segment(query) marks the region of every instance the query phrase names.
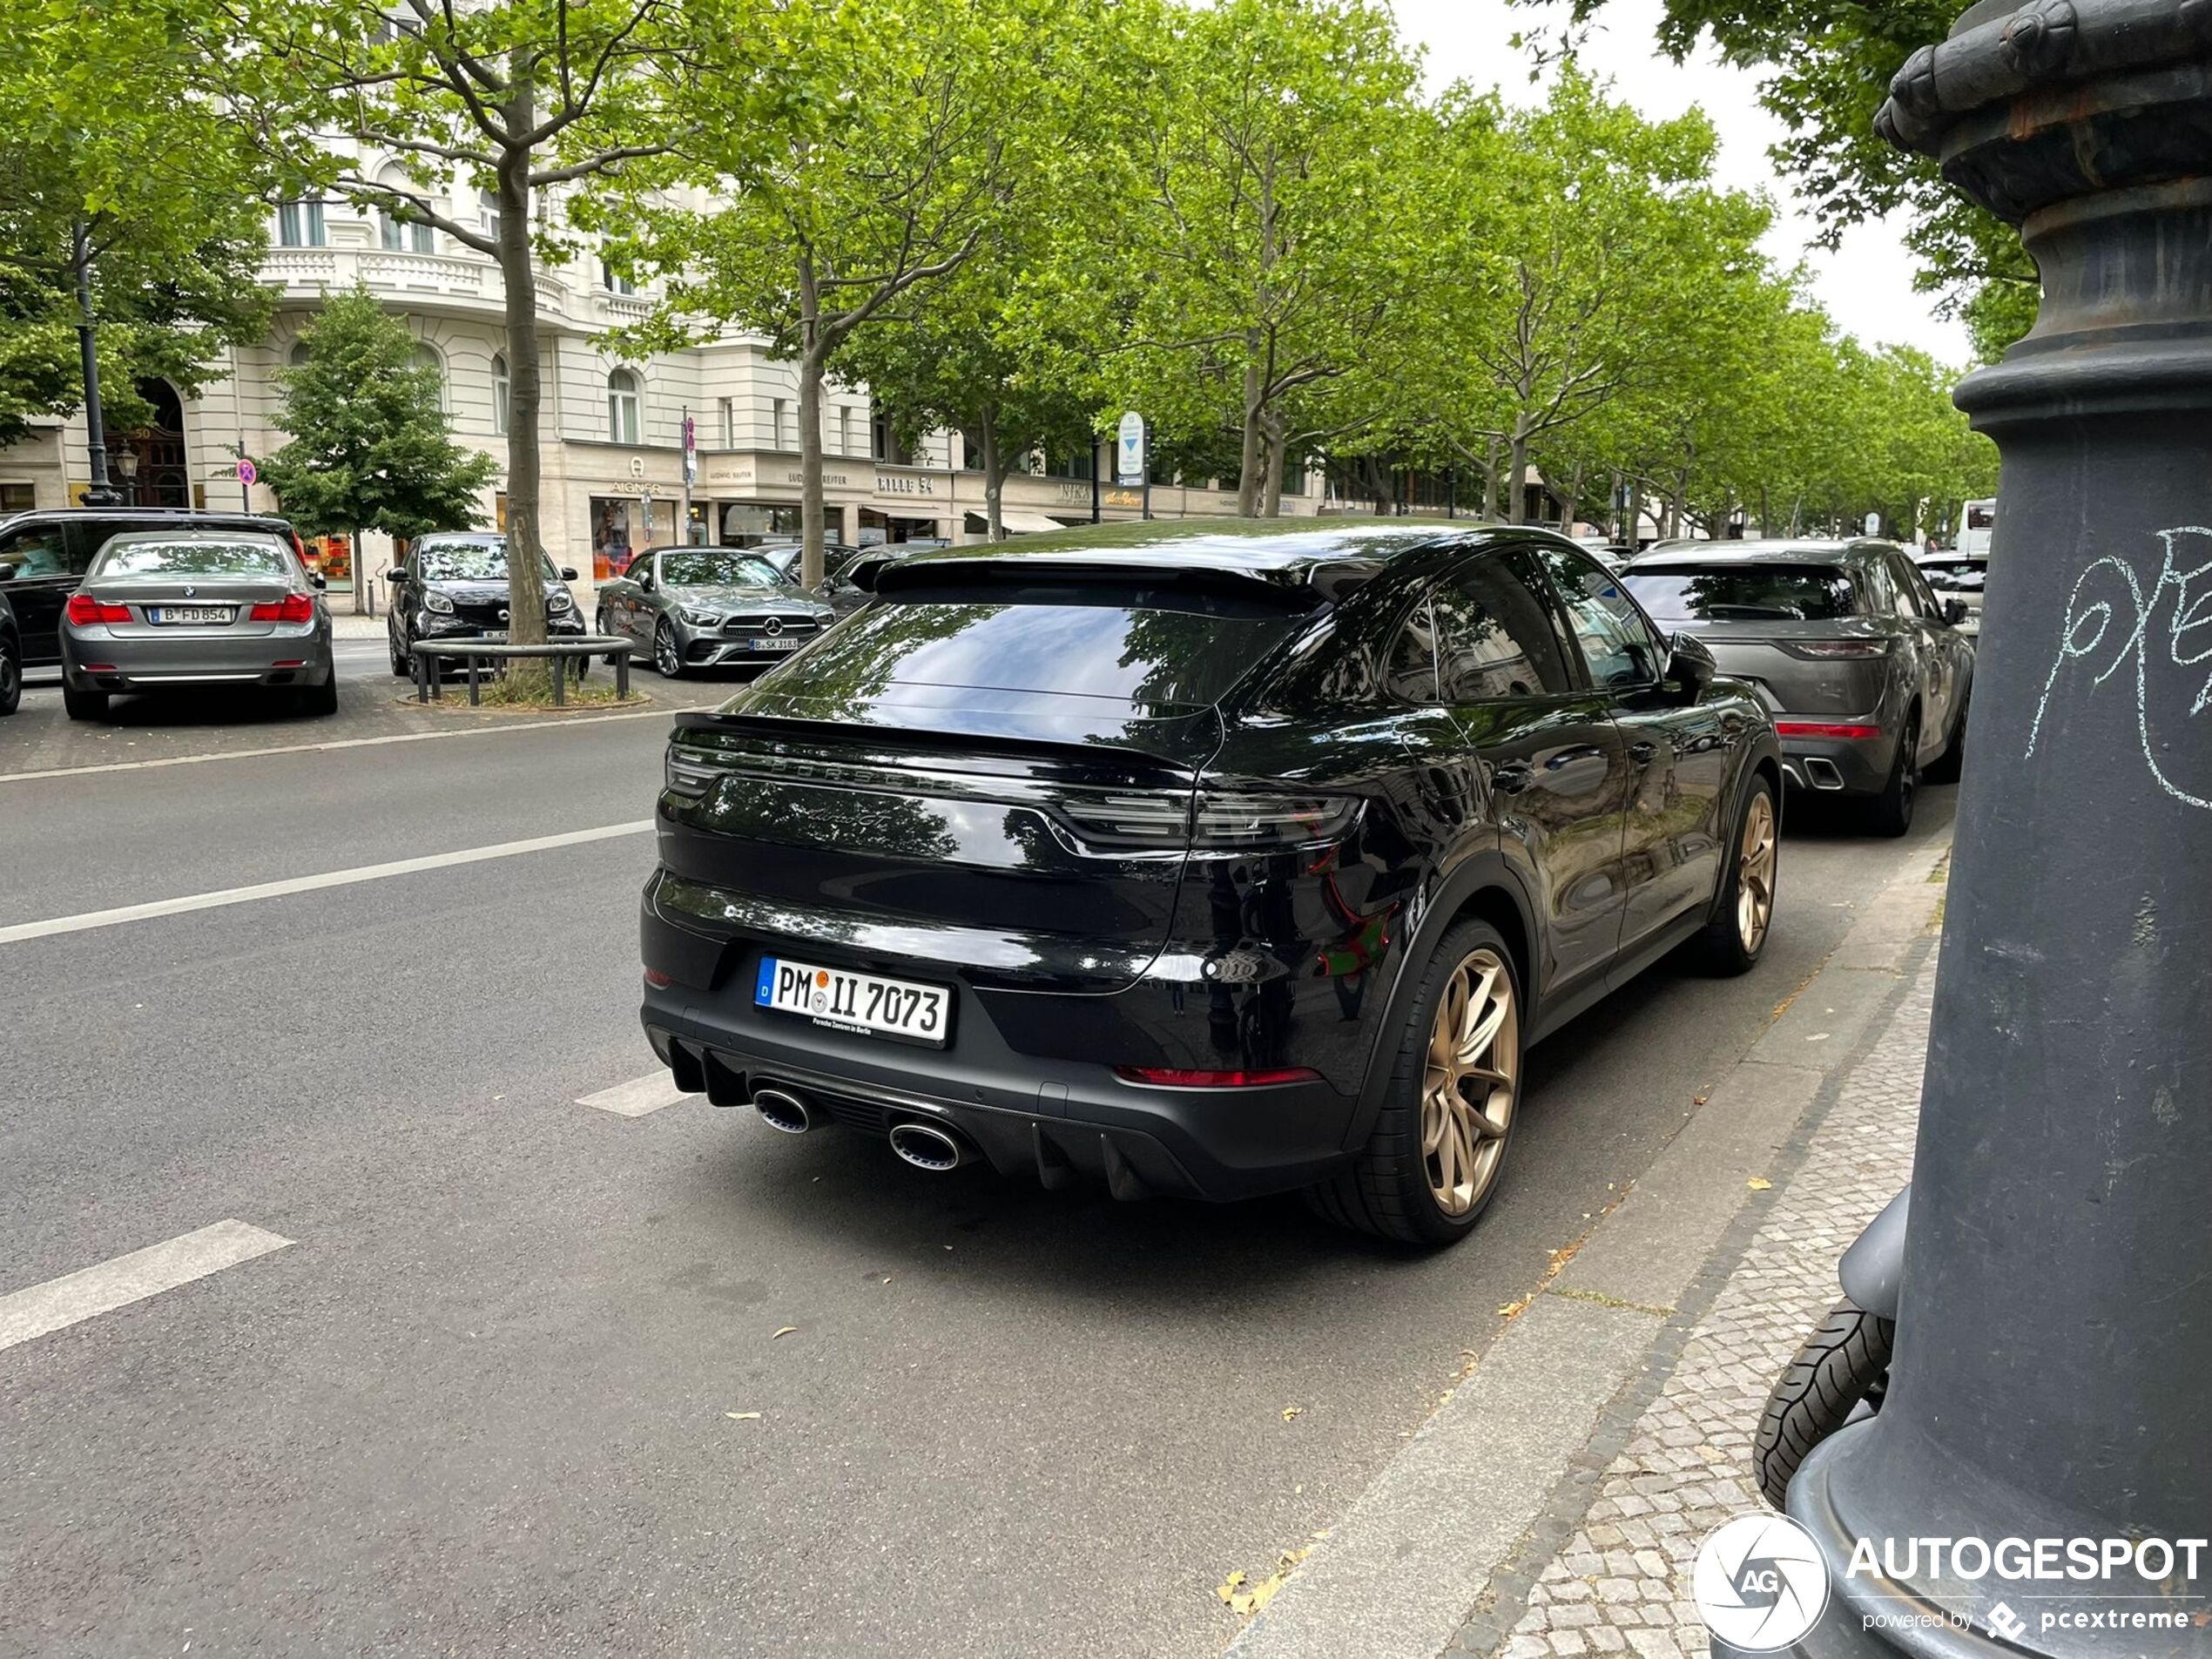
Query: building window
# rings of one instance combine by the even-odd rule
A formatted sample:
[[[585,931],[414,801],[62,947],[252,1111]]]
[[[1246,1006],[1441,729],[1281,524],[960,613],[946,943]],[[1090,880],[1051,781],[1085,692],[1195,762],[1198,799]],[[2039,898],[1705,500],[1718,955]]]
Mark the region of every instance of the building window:
[[[435,246],[431,226],[421,219],[415,212],[402,202],[388,201],[379,206],[376,213],[381,246],[390,251],[408,250],[421,253],[433,253]],[[417,188],[403,169],[394,164],[384,168],[378,175],[378,186],[396,192],[413,194]]]
[[[0,482],[0,512],[30,511],[36,505],[35,489],[31,483],[22,482]]]
[[[323,204],[319,199],[281,201],[278,207],[278,239],[280,246],[290,247],[321,247],[327,241]]]
[[[723,398],[718,401],[718,417],[721,448],[727,451],[738,448],[736,404],[733,398]]]
[[[608,292],[624,295],[631,295],[637,293],[636,285],[631,277],[618,271],[604,258],[601,262],[603,285]]]
[[[874,460],[895,465],[911,464],[909,454],[901,447],[893,417],[886,411],[877,409],[872,412],[870,425],[870,455]]]
[[[503,354],[495,354],[491,361],[491,379],[492,421],[495,432],[502,435],[509,432],[510,380],[509,362]]]
[[[437,351],[427,343],[418,342],[413,349],[412,357],[418,368],[427,369],[435,379],[441,408],[444,408],[446,394],[443,361]]]
[[[777,397],[772,403],[772,445],[779,452],[789,452],[797,448],[796,422],[792,420],[790,400]]]
[[[304,367],[310,361],[310,348],[305,341],[301,341],[293,345],[288,355],[288,367],[297,369]]]
[[[500,205],[496,193],[489,189],[480,188],[478,192],[478,203],[480,221],[485,234],[496,241],[499,236],[501,222]]]
[[[847,456],[853,455],[852,420],[852,407],[848,405],[840,405],[838,409],[838,435],[837,454]]]
[[[612,371],[608,378],[609,440],[616,443],[638,444],[641,428],[639,385],[636,374],[624,368]]]

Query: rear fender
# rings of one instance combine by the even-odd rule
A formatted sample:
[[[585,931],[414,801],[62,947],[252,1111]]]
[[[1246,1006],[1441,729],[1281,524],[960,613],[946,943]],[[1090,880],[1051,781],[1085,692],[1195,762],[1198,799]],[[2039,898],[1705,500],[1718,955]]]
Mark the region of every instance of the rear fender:
[[[1909,1185],[1878,1215],[1845,1253],[1839,1264],[1838,1278],[1846,1297],[1858,1306],[1894,1323],[1898,1311],[1911,1197]]]
[[[1534,1029],[1541,938],[1528,888],[1494,845],[1478,850],[1432,879],[1413,907],[1414,918],[1368,1059],[1365,1081],[1345,1144],[1348,1149],[1361,1146],[1371,1136],[1386,1096],[1395,1054],[1426,972],[1442,940],[1473,899],[1487,892],[1499,893],[1516,914],[1527,948],[1521,964],[1524,1001],[1524,1029]]]

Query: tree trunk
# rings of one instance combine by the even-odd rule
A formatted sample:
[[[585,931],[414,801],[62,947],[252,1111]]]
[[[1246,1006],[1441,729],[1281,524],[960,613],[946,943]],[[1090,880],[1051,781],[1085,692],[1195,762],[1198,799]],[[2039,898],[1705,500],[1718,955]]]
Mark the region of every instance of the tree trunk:
[[[1007,540],[1003,522],[1002,496],[1006,470],[1001,462],[995,407],[986,401],[978,411],[986,495],[987,538],[994,544]]]
[[[1271,408],[1263,419],[1263,469],[1262,516],[1270,519],[1280,518],[1282,512],[1284,454],[1285,438],[1284,416],[1278,408]]]
[[[1260,421],[1262,414],[1262,368],[1257,360],[1249,354],[1258,349],[1256,341],[1249,347],[1243,383],[1243,410],[1238,513],[1240,517],[1256,517],[1258,513],[1263,469]]]
[[[548,637],[546,597],[540,556],[546,547],[541,496],[542,373],[536,286],[530,233],[529,152],[510,149],[502,157],[495,179],[499,215],[496,239],[502,284],[510,377],[506,534],[509,592],[509,637],[518,644],[544,644]],[[509,131],[527,132],[533,124],[532,95],[526,75],[517,74],[505,110]],[[532,690],[549,677],[543,665],[516,661],[510,668],[509,684],[518,690]]]
[[[819,589],[826,578],[826,515],[823,472],[821,412],[829,346],[822,328],[818,275],[811,253],[802,251],[798,260],[801,344],[799,394],[799,457],[802,479],[802,525],[801,585],[809,590]]]
[[[1496,523],[1501,516],[1499,496],[1501,446],[1501,441],[1494,434],[1488,438],[1484,475],[1484,492],[1482,516],[1486,522]]]
[[[1530,464],[1530,446],[1527,433],[1517,428],[1510,442],[1509,498],[1507,523],[1519,526],[1526,523],[1527,478]]]
[[[1579,504],[1586,468],[1577,467],[1567,486],[1561,509],[1561,527],[1564,533],[1573,535],[1579,509]]]

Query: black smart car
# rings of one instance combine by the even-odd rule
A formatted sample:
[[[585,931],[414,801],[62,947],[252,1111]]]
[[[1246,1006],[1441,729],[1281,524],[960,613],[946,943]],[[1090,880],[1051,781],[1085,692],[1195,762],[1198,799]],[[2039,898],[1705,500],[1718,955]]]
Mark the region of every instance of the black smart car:
[[[1088,1174],[1123,1197],[1163,1191],[1225,1199],[1304,1187],[1332,1219],[1414,1244],[1460,1238],[1492,1198],[1518,1117],[1525,1049],[1680,945],[1695,944],[1720,972],[1748,970],[1766,943],[1777,889],[1782,759],[1763,705],[1693,641],[1667,642],[1601,564],[1544,532],[1397,522],[1150,523],[914,556],[881,571],[874,603],[714,711],[679,715],[658,810],[659,865],[643,897],[644,1025],[680,1084],[796,1133],[833,1121],[887,1137],[907,1163],[942,1169],[974,1157],[1057,1187]]]
[[[387,572],[392,589],[388,615],[388,646],[393,674],[406,678],[414,673],[411,647],[418,640],[449,638],[505,639],[508,635],[509,593],[506,537],[497,533],[436,532],[417,538],[404,561]],[[547,601],[548,637],[584,635],[586,628],[582,611],[567,583],[577,578],[573,568],[556,568],[543,552],[538,555]]]

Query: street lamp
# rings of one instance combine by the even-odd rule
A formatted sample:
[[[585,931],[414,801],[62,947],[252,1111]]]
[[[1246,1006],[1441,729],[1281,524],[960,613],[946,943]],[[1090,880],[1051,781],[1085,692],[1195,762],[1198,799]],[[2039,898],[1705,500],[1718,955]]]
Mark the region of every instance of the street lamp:
[[[2203,1655],[2212,1568],[2202,1550],[2121,1567],[2112,1581],[1965,1575],[1973,1555],[1906,1547],[1912,1541],[2180,1541],[2204,1537],[2212,1476],[2212,730],[2206,718],[2212,463],[2212,3],[2201,0],[1984,0],[1899,73],[1878,125],[1893,143],[1939,158],[1948,180],[2020,228],[2042,275],[2042,314],[2032,335],[1961,386],[1958,401],[2003,452],[2001,494],[1919,1133],[1894,1366],[1880,1413],[1817,1448],[1791,1486],[1789,1507],[1826,1557],[1833,1593],[1804,1654]],[[1896,1548],[1898,1576],[1846,1570],[1858,1539]],[[1870,1615],[1959,1617],[1966,1628],[1869,1627]]]
[[[118,453],[115,458],[115,470],[121,482],[125,505],[136,505],[136,483],[140,466],[140,458],[135,448],[125,448]]]

